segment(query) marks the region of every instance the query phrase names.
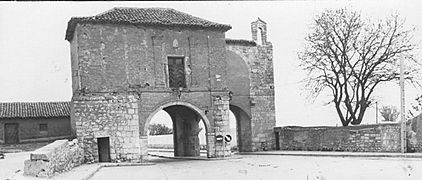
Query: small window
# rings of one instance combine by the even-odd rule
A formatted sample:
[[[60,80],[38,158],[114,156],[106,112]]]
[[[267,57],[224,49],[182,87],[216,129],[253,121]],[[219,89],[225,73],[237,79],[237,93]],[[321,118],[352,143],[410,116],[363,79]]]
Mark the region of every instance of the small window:
[[[261,27],[258,28],[257,37],[257,42],[259,45],[263,45],[263,31]]]
[[[184,59],[183,57],[168,57],[168,61],[169,83],[169,87],[173,89],[177,89],[183,87],[181,88],[186,88],[185,72]]]
[[[39,131],[42,132],[47,132],[48,130],[48,125],[46,124],[39,124]]]

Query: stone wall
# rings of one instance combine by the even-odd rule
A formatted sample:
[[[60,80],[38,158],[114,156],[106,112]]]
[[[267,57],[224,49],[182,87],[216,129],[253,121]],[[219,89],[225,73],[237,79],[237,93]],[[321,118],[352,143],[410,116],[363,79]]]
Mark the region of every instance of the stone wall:
[[[400,124],[394,123],[392,124],[387,124],[367,125],[344,127],[295,127],[291,126],[285,127],[279,127],[275,128],[275,136],[279,135],[279,145],[281,150],[294,150],[317,151],[339,151],[362,152],[400,152]]]
[[[422,152],[422,114],[414,118],[410,121],[408,123],[408,129],[407,136],[408,140],[407,143],[408,151],[413,152]]]
[[[101,138],[106,137],[110,138],[110,156],[113,161],[126,160],[142,160],[139,131],[139,117],[138,112],[139,102],[136,95],[128,94],[90,94],[92,95],[74,96],[72,103],[74,111],[76,130],[76,134],[85,152],[85,160],[88,162],[99,160],[98,148],[97,143],[97,138]],[[146,151],[146,146],[144,150]]]
[[[30,159],[24,162],[24,175],[30,176],[41,177],[51,177],[56,174],[71,170],[73,168],[82,164],[84,159],[83,154],[83,150],[79,146],[76,139],[72,141],[64,140],[58,140],[39,149],[38,149],[30,154]]]
[[[249,78],[249,96],[244,96],[244,90],[239,90],[240,94],[233,93],[233,99],[230,103],[240,108],[247,113],[250,118],[249,123],[249,128],[244,129],[251,135],[243,134],[239,139],[243,142],[240,143],[248,143],[249,145],[245,147],[246,151],[254,151],[274,149],[275,143],[272,129],[276,126],[275,111],[274,87],[273,66],[273,59],[272,44],[269,42],[265,42],[265,44],[257,45],[253,43],[245,43],[233,41],[227,44],[227,48],[230,59],[228,61],[233,61],[237,56],[242,59],[247,68],[247,75]],[[238,87],[231,87],[232,82],[228,87],[237,91]],[[240,139],[243,137],[250,137],[250,142],[246,139]],[[241,125],[241,128],[246,127]],[[231,64],[229,63],[229,68]]]

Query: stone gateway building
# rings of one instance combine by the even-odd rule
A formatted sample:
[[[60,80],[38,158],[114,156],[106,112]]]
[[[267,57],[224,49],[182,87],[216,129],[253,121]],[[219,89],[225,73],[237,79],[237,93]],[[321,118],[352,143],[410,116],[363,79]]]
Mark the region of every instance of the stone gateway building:
[[[83,147],[86,161],[114,161],[118,160],[143,161],[147,156],[147,131],[150,120],[160,109],[165,111],[172,117],[174,134],[174,156],[199,156],[199,130],[198,122],[203,121],[205,125],[207,146],[207,157],[220,157],[229,154],[230,148],[229,142],[224,149],[224,142],[216,137],[229,135],[229,109],[235,114],[237,121],[239,151],[256,151],[274,148],[273,129],[275,122],[272,46],[266,37],[266,23],[259,19],[251,24],[252,40],[236,40],[226,39],[225,32],[231,29],[231,26],[212,22],[168,8],[114,8],[103,13],[89,17],[73,17],[68,23],[66,38],[70,43],[73,93],[71,109],[71,117],[72,131]]]

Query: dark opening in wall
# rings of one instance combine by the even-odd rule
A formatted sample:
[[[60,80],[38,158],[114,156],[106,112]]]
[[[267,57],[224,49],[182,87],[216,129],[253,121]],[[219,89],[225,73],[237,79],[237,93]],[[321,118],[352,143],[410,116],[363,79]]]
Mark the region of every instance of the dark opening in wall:
[[[109,162],[111,161],[110,154],[110,144],[109,137],[104,137],[100,138],[97,138],[98,151],[99,157],[99,162]]]

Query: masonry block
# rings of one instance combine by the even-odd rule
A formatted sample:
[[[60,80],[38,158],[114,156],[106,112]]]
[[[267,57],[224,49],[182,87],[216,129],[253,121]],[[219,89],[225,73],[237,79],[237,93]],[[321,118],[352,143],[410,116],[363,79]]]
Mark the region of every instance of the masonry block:
[[[29,160],[25,160],[24,165],[24,175],[30,176],[41,177],[51,177],[58,173],[62,173],[82,164],[84,161],[84,154],[83,150],[79,146],[77,141],[58,140],[41,148],[31,153]]]

